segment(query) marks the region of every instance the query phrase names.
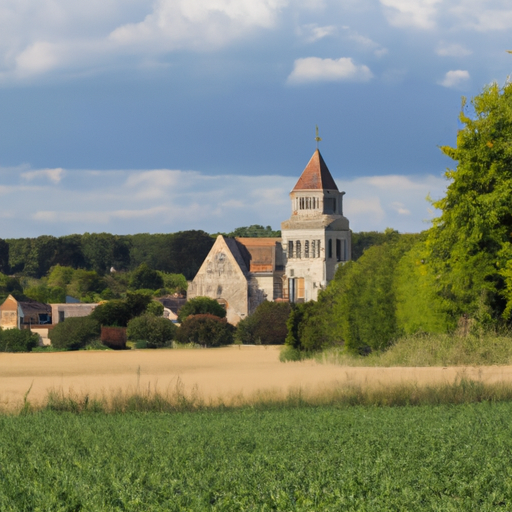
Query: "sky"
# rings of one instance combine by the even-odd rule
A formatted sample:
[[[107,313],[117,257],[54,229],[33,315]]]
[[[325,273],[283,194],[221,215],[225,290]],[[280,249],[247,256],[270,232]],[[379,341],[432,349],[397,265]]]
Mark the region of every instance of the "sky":
[[[319,126],[321,153],[344,196],[344,212],[355,232],[393,228],[405,233],[426,230],[437,213],[426,197],[441,198],[446,188],[445,169],[456,166],[441,151],[439,146],[455,144],[462,96],[471,98],[492,82],[504,85],[512,68],[511,42],[507,36],[512,28],[512,3],[498,0],[90,0],[83,3],[66,0],[0,0],[0,239],[90,232],[131,233],[162,233],[193,229],[226,233],[240,226],[260,224],[278,229],[291,213],[289,194],[315,149],[315,125]]]

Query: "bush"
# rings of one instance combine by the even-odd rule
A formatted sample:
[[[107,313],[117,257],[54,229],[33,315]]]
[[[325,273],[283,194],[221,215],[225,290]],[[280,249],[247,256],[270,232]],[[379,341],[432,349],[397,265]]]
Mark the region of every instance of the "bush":
[[[150,294],[137,292],[127,292],[127,299],[118,299],[112,300],[100,305],[91,313],[90,317],[97,321],[101,326],[109,326],[126,327],[130,320],[145,313],[147,306],[152,302],[152,298]]]
[[[206,347],[216,347],[233,343],[233,337],[234,327],[225,320],[227,319],[208,314],[189,315],[177,330],[176,337],[177,341],[182,344],[194,343]]]
[[[75,317],[69,318],[58,324],[48,333],[53,347],[58,348],[72,350],[77,350],[84,347],[93,340],[99,338],[100,334],[100,326],[99,322],[90,316],[84,317]]]
[[[195,297],[184,304],[180,309],[178,315],[178,321],[183,322],[189,315],[197,315],[208,314],[213,315],[219,318],[226,318],[226,309],[214,299],[207,297]]]
[[[145,314],[151,315],[157,317],[161,317],[163,316],[164,308],[163,304],[155,300],[152,300],[148,305],[145,310]]]
[[[140,342],[146,342],[148,348],[160,348],[166,346],[170,346],[172,341],[175,337],[177,328],[171,321],[165,318],[155,316],[151,314],[145,314],[129,321],[128,325],[127,334],[128,338],[132,341],[136,341],[137,349]]]
[[[290,314],[291,308],[290,304],[286,302],[270,302],[266,301],[259,305],[253,314],[238,323],[236,335],[237,341],[246,344],[258,344],[269,345],[284,344],[287,334],[287,320]]]
[[[38,346],[39,338],[38,334],[34,334],[29,330],[10,329],[4,330],[0,329],[0,352],[29,352],[34,348]]]

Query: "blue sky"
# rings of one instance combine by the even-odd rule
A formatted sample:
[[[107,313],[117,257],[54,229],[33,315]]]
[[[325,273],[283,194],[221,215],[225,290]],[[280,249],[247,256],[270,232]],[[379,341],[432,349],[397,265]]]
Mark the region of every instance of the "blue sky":
[[[104,231],[116,233],[163,232],[200,228],[212,233],[255,223],[277,227],[290,213],[288,194],[315,149],[315,124],[320,128],[322,154],[340,188],[346,191],[345,212],[355,232],[390,227],[409,232],[425,229],[434,214],[425,196],[442,197],[446,183],[442,173],[451,163],[437,147],[454,144],[462,95],[472,97],[493,80],[503,85],[512,67],[508,34],[512,26],[512,4],[497,0],[93,0],[84,3],[65,0],[0,0],[0,238]]]

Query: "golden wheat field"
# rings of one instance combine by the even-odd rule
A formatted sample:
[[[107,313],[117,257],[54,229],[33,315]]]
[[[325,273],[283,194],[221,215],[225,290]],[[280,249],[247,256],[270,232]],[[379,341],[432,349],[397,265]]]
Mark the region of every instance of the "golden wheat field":
[[[320,393],[334,387],[354,385],[365,387],[379,387],[407,383],[423,385],[450,383],[461,377],[480,381],[485,383],[512,382],[512,366],[462,367],[396,367],[386,368],[364,367],[358,368],[318,363],[311,360],[283,363],[279,362],[279,347],[247,346],[232,346],[219,349],[175,350],[87,351],[52,353],[26,353],[18,354],[0,353],[0,409],[18,407],[29,390],[29,400],[33,403],[41,403],[50,391],[74,395],[105,396],[118,392],[129,393],[142,389],[164,393],[179,386],[187,394],[192,393],[200,396],[205,400],[245,398],[261,393],[284,394],[297,389]]]

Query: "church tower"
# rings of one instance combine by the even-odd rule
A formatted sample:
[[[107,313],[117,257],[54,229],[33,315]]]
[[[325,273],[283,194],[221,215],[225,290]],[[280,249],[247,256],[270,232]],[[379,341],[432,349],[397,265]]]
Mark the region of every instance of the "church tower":
[[[340,192],[318,149],[311,158],[290,195],[292,207],[292,213],[290,219],[281,223],[282,239],[282,246],[285,253],[285,284],[290,302],[303,302],[317,299],[319,291],[325,288],[328,282],[333,279],[337,266],[350,259],[351,249],[351,236],[348,219],[343,216],[343,198],[344,192]]]

